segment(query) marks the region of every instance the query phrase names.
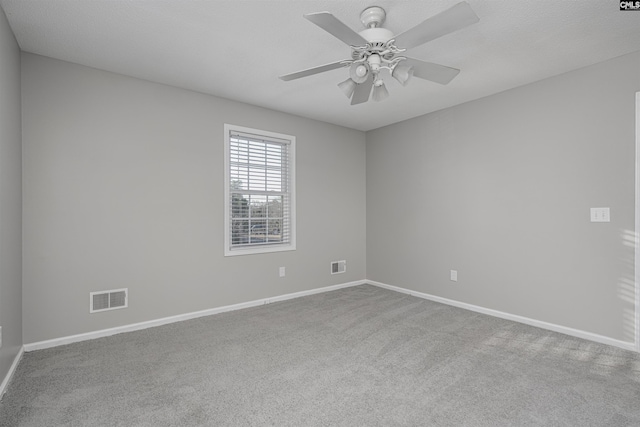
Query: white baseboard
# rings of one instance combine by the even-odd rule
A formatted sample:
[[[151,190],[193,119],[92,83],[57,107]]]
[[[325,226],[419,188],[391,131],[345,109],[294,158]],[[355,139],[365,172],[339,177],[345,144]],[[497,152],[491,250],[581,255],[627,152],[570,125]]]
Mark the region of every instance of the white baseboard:
[[[394,291],[464,309],[549,330],[584,339],[633,351],[639,351],[635,343],[623,341],[600,335],[559,325],[461,302],[370,280],[360,280],[356,281],[298,292],[231,305],[173,316],[107,329],[43,341],[25,344],[16,358],[10,372],[0,387],[0,396],[24,351],[31,351],[49,348],[72,343],[104,337],[126,332],[130,332],[215,314],[263,305],[359,285],[368,284]]]
[[[31,343],[25,344],[23,348],[26,352],[49,348],[67,344],[109,336],[121,333],[135,331],[177,322],[220,313],[243,309],[301,297],[335,290],[360,285],[367,283],[365,280],[351,282],[303,291],[267,298],[199,311],[182,314],[158,319],[101,330]]]
[[[362,285],[369,283],[365,280],[359,280],[357,281],[349,282],[341,284],[335,285],[304,291],[292,293],[265,299],[266,304],[288,300],[305,296],[312,295],[345,288]]]
[[[0,385],[0,398],[3,396],[10,381],[13,376],[22,357],[25,350],[25,346],[21,346],[20,350],[17,355],[16,355],[12,364],[4,379]]]
[[[635,343],[623,341],[600,335],[555,324],[550,323],[482,307],[428,294],[411,290],[374,281],[367,280],[366,283],[383,288],[394,291],[460,308],[496,317],[521,323],[584,339],[633,351],[638,351]]]

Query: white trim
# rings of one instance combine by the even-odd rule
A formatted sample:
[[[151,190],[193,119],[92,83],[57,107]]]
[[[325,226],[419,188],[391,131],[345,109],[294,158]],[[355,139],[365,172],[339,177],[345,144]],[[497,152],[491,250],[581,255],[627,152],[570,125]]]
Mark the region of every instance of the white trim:
[[[367,284],[368,282],[365,280],[357,280],[359,281],[348,282],[341,284],[331,286],[293,293],[283,295],[271,298],[266,299],[266,304],[302,297],[335,290]]]
[[[292,251],[296,250],[296,136],[249,128],[242,126],[224,123],[224,205],[225,209],[224,214],[224,257],[233,256],[275,252]],[[287,191],[290,203],[289,218],[290,230],[289,228],[290,238],[289,243],[277,244],[270,244],[231,248],[230,226],[231,222],[229,205],[230,195],[230,135],[231,131],[265,137],[287,143],[288,147],[289,169],[288,167],[289,177],[288,189]]]
[[[635,243],[634,247],[635,251],[634,258],[635,309],[635,351],[640,352],[640,274],[639,270],[640,266],[640,250],[638,246],[640,243],[640,167],[640,92],[636,92],[636,108],[635,112],[636,118],[636,130],[635,128],[636,143],[635,147],[636,153],[635,182]]]
[[[360,285],[367,283],[364,279],[310,290],[297,292],[288,294],[220,307],[168,317],[132,324],[80,334],[48,340],[31,343],[24,345],[24,351],[31,351],[49,348],[72,343],[110,336],[121,333],[135,331],[191,319],[232,311],[248,308],[301,297]]]
[[[21,346],[21,347],[17,355],[16,355],[12,364],[4,379],[0,385],[0,398],[3,396],[9,383],[12,378],[23,355],[25,350],[25,346]]]
[[[633,351],[636,349],[635,343],[623,341],[592,333],[542,321],[478,306],[432,295],[378,282],[367,280],[366,283],[383,288],[394,291],[460,308],[496,317],[521,323],[549,330],[584,339]]]
[[[25,344],[21,349],[4,381],[0,387],[0,396],[14,372],[23,353],[83,341],[139,330],[206,316],[258,306],[326,292],[360,285],[367,284],[460,308],[537,327],[592,341],[633,351],[638,351],[636,343],[623,341],[592,333],[525,317],[482,307],[378,282],[370,280],[359,280],[335,285],[246,302],[168,317],[107,329],[37,342]],[[636,292],[636,299],[639,297],[638,292]],[[638,282],[636,282],[636,291],[638,288]]]

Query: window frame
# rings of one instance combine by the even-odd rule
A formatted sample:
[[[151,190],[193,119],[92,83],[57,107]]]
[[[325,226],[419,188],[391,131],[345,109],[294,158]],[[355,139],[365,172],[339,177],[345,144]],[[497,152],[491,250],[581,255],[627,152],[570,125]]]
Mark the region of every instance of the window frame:
[[[296,142],[295,136],[229,124],[224,124],[224,240],[224,256],[231,256],[290,251],[296,250],[296,196],[295,175],[296,154],[295,150]],[[271,139],[275,141],[285,143],[288,147],[288,180],[286,193],[289,199],[289,212],[282,215],[288,215],[290,240],[286,243],[259,244],[233,247],[231,239],[232,234],[231,199],[231,136],[233,132],[256,135],[267,140]]]

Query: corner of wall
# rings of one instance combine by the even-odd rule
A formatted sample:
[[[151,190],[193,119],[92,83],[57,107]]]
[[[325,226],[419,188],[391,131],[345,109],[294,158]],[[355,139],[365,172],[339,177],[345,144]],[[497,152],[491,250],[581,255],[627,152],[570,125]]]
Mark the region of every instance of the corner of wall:
[[[2,236],[0,244],[0,324],[2,331],[0,354],[0,378],[4,378],[0,392],[3,391],[18,363],[23,350],[22,321],[22,135],[21,64],[20,49],[3,11],[0,6],[0,229]]]

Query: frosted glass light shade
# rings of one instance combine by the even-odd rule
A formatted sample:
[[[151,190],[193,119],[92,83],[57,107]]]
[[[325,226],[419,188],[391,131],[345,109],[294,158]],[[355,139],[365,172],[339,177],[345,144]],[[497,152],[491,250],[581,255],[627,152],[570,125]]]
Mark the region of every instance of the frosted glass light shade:
[[[389,93],[384,84],[384,82],[383,82],[379,85],[374,85],[373,90],[372,97],[374,101],[381,101],[385,99],[389,96]]]
[[[351,98],[355,90],[356,86],[357,85],[355,81],[350,78],[348,78],[348,79],[338,84],[338,86],[347,97],[347,98]]]
[[[355,83],[359,84],[363,83],[367,80],[369,73],[369,69],[368,64],[364,63],[353,63],[350,68],[350,77]]]
[[[391,75],[400,83],[404,86],[406,86],[412,77],[415,69],[411,66],[405,65],[396,65]]]

